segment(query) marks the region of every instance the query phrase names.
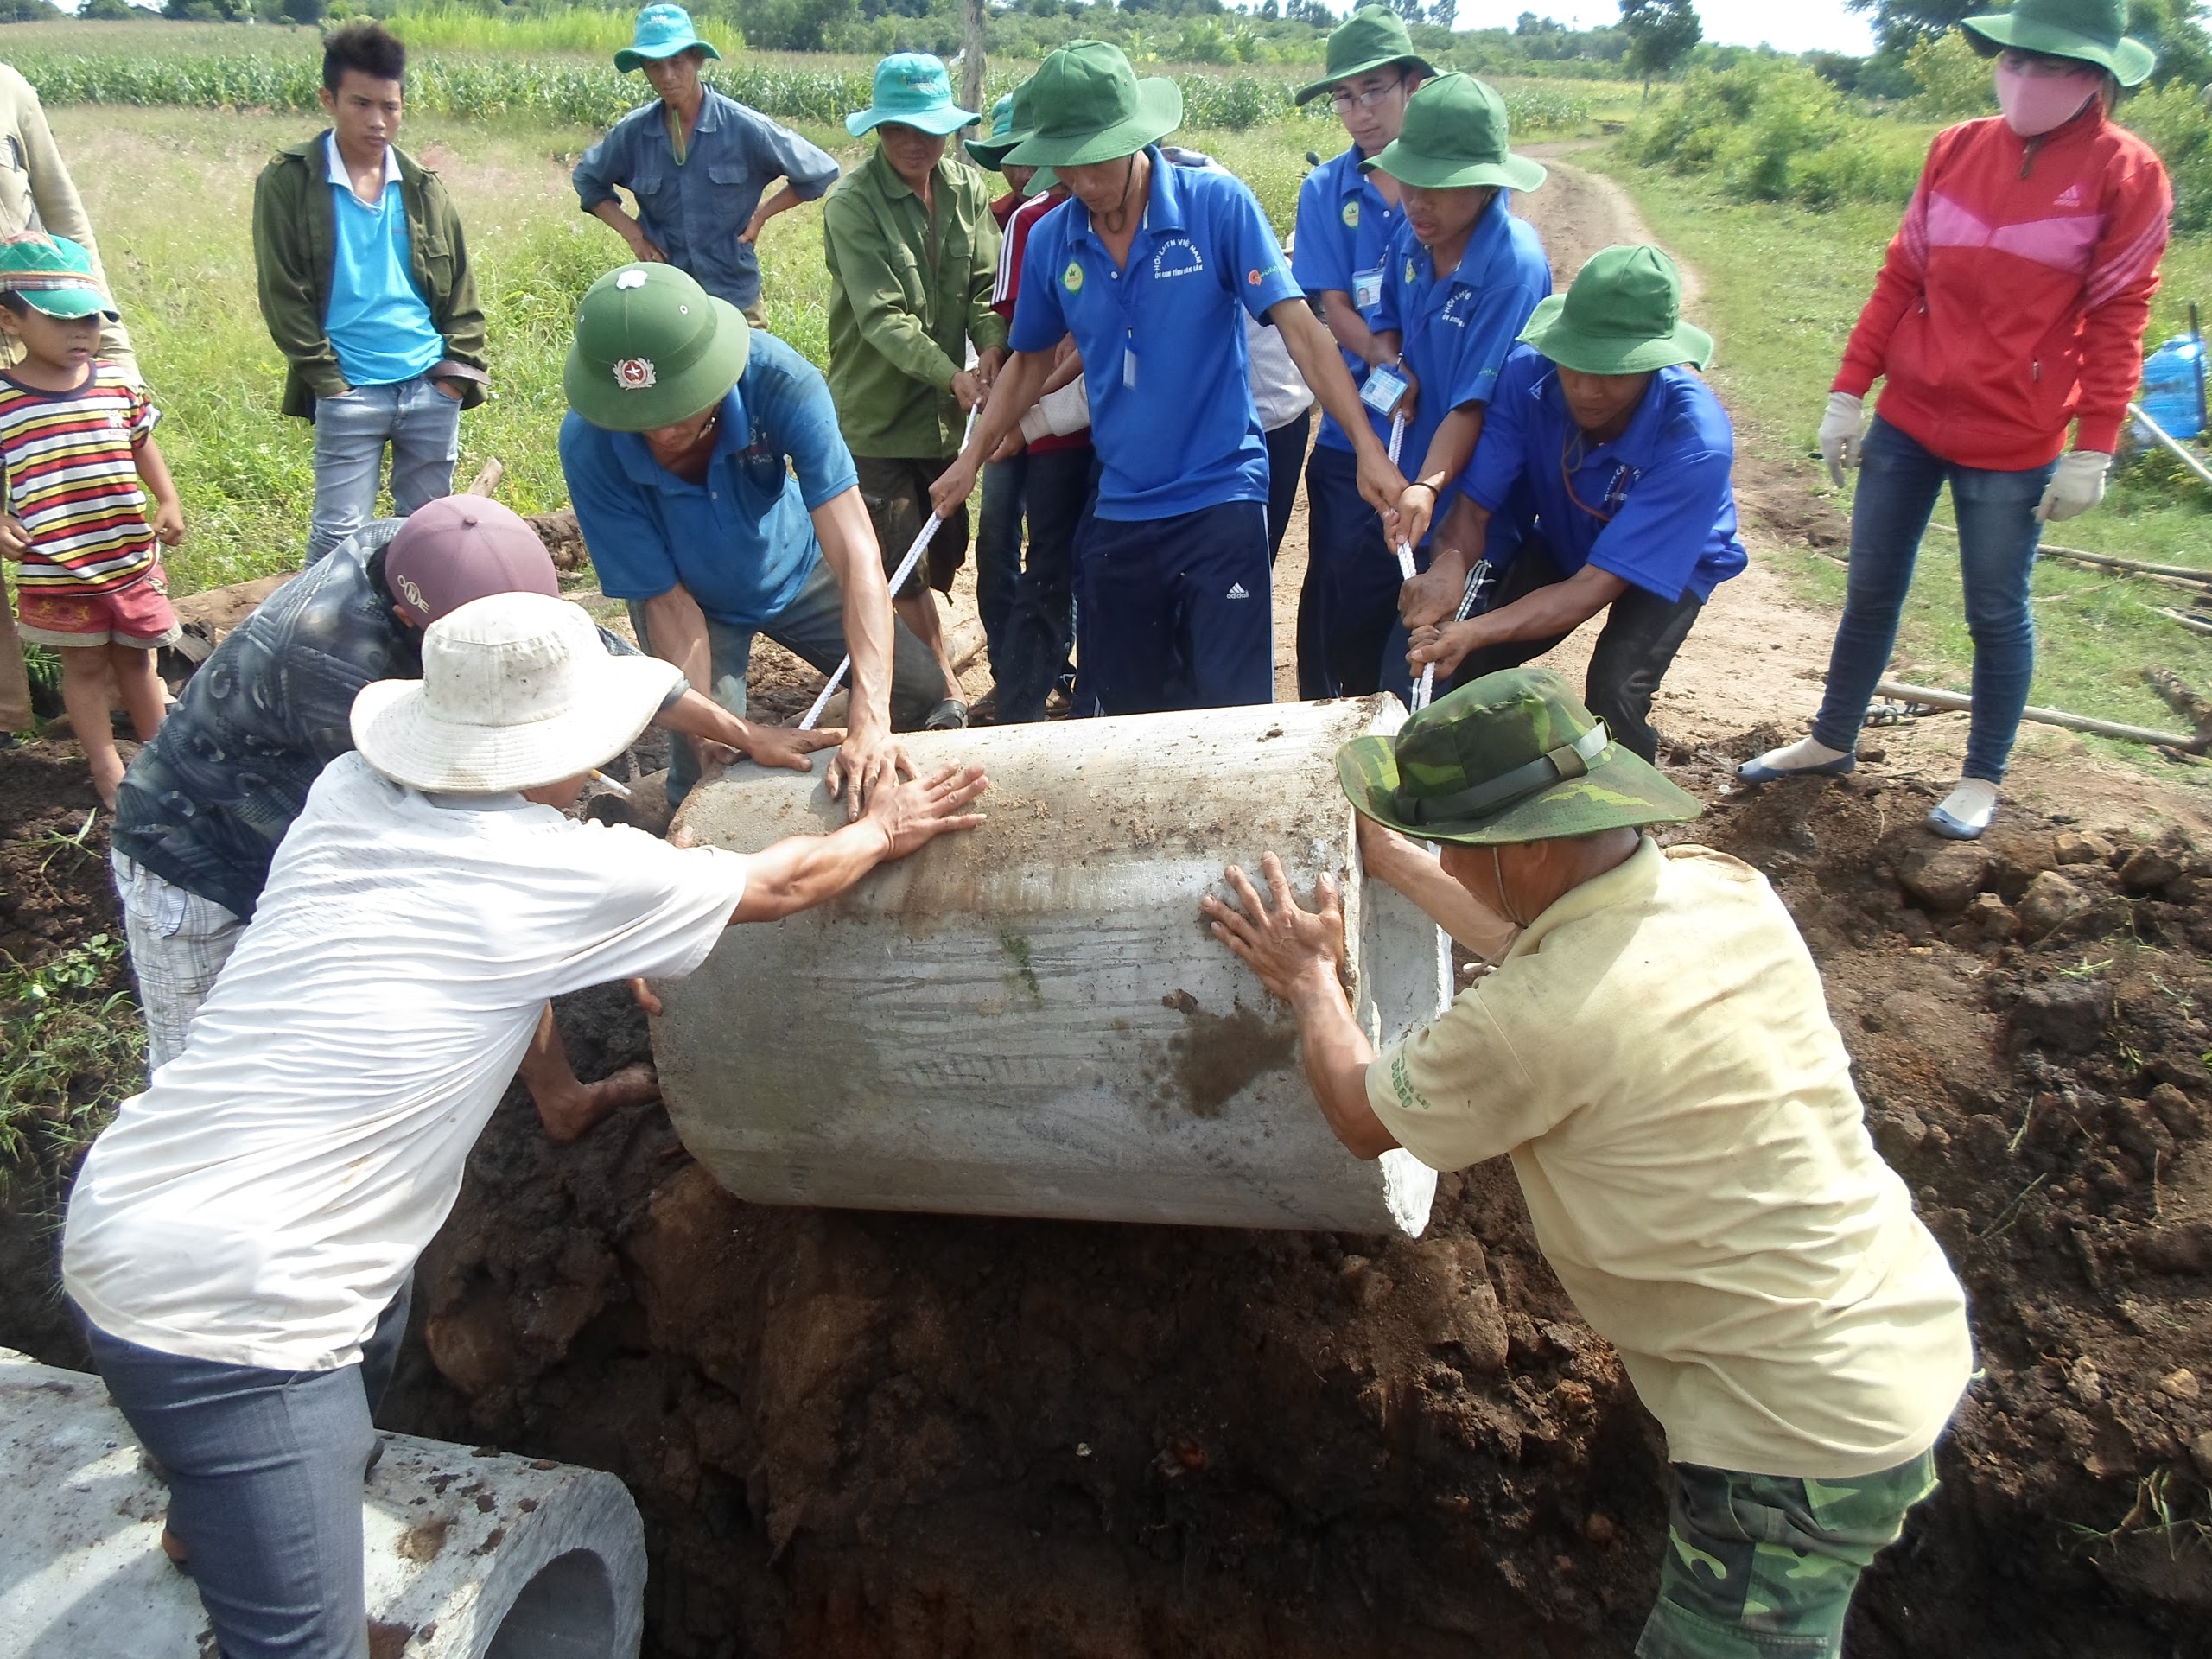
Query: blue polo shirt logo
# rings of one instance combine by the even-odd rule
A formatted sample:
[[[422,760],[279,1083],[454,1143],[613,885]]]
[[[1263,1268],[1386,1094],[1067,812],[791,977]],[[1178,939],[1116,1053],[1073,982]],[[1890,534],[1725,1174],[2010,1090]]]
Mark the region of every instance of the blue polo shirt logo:
[[[1342,222],[1347,228],[1357,229],[1360,221],[1360,207],[1357,199],[1348,200],[1344,204],[1341,215]]]
[[[1439,313],[1440,321],[1464,328],[1476,307],[1475,291],[1464,286],[1455,285],[1451,296]]]
[[[1071,294],[1080,291],[1084,284],[1084,272],[1080,262],[1071,259],[1063,272],[1062,283],[1066,291]]]
[[[1409,255],[1405,262],[1404,271],[1404,282],[1410,286],[1417,281],[1418,272],[1414,260]]]
[[[1204,260],[1195,243],[1187,237],[1179,235],[1164,239],[1154,252],[1152,264],[1152,276],[1156,279],[1186,276],[1203,273],[1205,268]]]

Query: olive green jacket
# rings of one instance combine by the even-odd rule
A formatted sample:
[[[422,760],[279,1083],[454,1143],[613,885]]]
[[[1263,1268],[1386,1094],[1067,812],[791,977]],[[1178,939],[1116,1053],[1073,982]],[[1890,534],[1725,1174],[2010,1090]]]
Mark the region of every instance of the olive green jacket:
[[[855,455],[922,460],[951,457],[959,448],[965,417],[950,388],[971,339],[979,352],[1007,343],[1007,323],[989,305],[1001,239],[983,175],[949,152],[935,171],[931,214],[878,150],[838,181],[823,209],[825,253],[831,281],[829,384],[846,442]]]
[[[0,64],[0,236],[42,230],[48,235],[70,238],[86,248],[95,279],[112,300],[113,289],[106,279],[90,221],[48,126],[37,92],[14,67]],[[99,355],[116,365],[135,385],[141,379],[128,334],[121,321],[103,320]],[[10,343],[0,340],[0,365],[12,365],[19,354]]]
[[[255,189],[252,229],[261,310],[272,339],[289,365],[281,406],[283,413],[312,420],[315,401],[349,391],[325,327],[335,250],[335,221],[325,162],[327,133],[280,151],[260,173]],[[445,343],[448,357],[431,373],[461,384],[463,409],[483,402],[486,385],[485,320],[479,306],[459,215],[438,176],[396,150],[410,245],[412,279]]]

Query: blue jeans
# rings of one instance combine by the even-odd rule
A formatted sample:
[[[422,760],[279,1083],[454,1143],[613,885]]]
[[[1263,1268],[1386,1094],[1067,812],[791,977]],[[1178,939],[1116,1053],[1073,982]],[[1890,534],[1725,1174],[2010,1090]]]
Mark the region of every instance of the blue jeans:
[[[1041,721],[1050,690],[1071,671],[1071,655],[1074,640],[1073,555],[1075,538],[1096,485],[1095,451],[1087,447],[1027,454],[1023,499],[1028,531],[1028,547],[1006,626],[1005,655],[992,657],[998,690],[996,723],[1007,724]]]
[[[1812,730],[1815,740],[1834,749],[1852,751],[1878,682],[1886,670],[1923,537],[1942,485],[1950,484],[1958,532],[1967,618],[1974,648],[1970,724],[1963,776],[2001,783],[2028,696],[2035,662],[2029,581],[2043,526],[2032,516],[2056,463],[2020,471],[1979,469],[1950,463],[1877,416],[1867,433],[1853,509],[1847,605],[1834,642],[1824,698]]]
[[[846,654],[842,588],[827,559],[817,556],[810,574],[791,604],[758,628],[742,627],[706,616],[711,677],[709,696],[730,713],[743,718],[747,708],[747,679],[755,633],[763,633],[826,675],[834,671]],[[918,729],[946,695],[943,676],[929,650],[895,617],[890,703],[893,726],[899,730]],[[671,734],[667,791],[671,803],[679,804],[700,775],[696,753],[689,740]],[[632,601],[627,607],[642,649],[652,652],[644,603]]]
[[[1079,667],[1076,702],[1079,714],[1113,715],[1273,702],[1274,658],[1266,511],[1261,501],[1232,501],[1160,519],[1126,521],[1087,515],[1077,534],[1076,553]]]
[[[976,544],[977,608],[995,678],[1003,680],[1007,635],[1020,575],[1025,484],[1031,458],[1026,449],[1005,461],[988,463],[982,471],[981,510]]]
[[[306,561],[314,563],[373,518],[385,449],[391,448],[390,486],[397,516],[406,517],[431,500],[449,493],[458,451],[459,401],[437,389],[426,377],[387,385],[357,387],[340,396],[316,401],[314,421],[315,502]]]
[[[172,1496],[168,1525],[189,1550],[189,1568],[226,1659],[367,1659],[362,1507],[364,1478],[379,1446],[371,1418],[389,1380],[406,1326],[411,1282],[385,1311],[358,1363],[327,1371],[295,1373],[192,1359],[137,1346],[81,1320],[99,1370],[137,1438],[166,1473]]]

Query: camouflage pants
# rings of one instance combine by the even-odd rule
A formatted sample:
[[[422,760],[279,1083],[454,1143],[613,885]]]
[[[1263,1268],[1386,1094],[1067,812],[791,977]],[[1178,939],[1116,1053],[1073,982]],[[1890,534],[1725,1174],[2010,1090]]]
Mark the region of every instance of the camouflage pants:
[[[1936,1482],[1932,1452],[1879,1473],[1834,1482],[1749,1474],[1687,1464],[1672,1464],[1669,1541],[1657,1602],[1635,1649],[1637,1659],[1832,1659],[1840,1654],[1846,1615],[1862,1570],[1900,1535],[1907,1510],[1934,1491]]]

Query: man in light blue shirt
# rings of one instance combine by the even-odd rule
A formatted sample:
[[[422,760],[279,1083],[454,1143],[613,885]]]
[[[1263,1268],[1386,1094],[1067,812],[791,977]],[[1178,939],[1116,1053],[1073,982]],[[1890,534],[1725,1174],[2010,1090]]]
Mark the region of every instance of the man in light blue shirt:
[[[659,3],[640,10],[632,45],[614,54],[618,72],[642,70],[658,97],[625,117],[579,161],[571,176],[582,209],[617,231],[637,261],[671,263],[694,277],[710,294],[738,308],[754,328],[766,327],[755,240],[769,219],[825,194],[840,173],[836,160],[810,141],[702,82],[701,66],[720,52],[696,35],[690,14],[681,6]],[[634,218],[615,194],[618,185],[630,190],[638,206]],[[764,200],[765,187],[779,177],[784,187]]]
[[[461,410],[484,397],[483,327],[457,214],[442,184],[394,147],[403,112],[404,47],[379,24],[366,21],[334,31],[326,41],[322,101],[334,123],[327,133],[279,153],[256,182],[253,229],[261,308],[272,337],[289,361],[283,410],[315,423],[315,496],[306,557],[318,561],[373,517],[385,448],[391,450],[391,489],[400,517],[450,492]]]
[[[1007,159],[1053,168],[1074,197],[1039,222],[1027,247],[1010,342],[1016,354],[1001,372],[964,451],[931,489],[939,512],[966,500],[977,471],[1042,391],[1060,340],[1071,334],[1083,359],[1100,473],[1096,501],[1077,536],[1077,712],[1112,715],[1272,702],[1274,691],[1266,449],[1249,382],[1244,316],[1272,325],[1324,408],[1355,426],[1362,490],[1377,507],[1395,503],[1403,482],[1358,412],[1357,396],[1334,344],[1307,304],[1255,197],[1228,174],[1169,165],[1158,143],[1180,124],[1181,92],[1164,77],[1139,82],[1119,48],[1086,41],[1052,53],[1030,83],[1039,124]]]

